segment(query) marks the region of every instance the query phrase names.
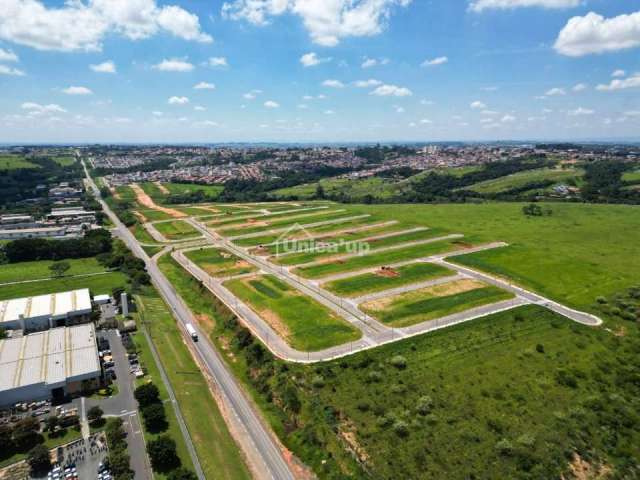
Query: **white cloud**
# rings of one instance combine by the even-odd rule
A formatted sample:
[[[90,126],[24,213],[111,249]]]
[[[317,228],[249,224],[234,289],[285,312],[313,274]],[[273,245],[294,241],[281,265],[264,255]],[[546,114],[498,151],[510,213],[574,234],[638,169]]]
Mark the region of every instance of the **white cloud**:
[[[618,69],[613,72],[612,72],[611,76],[615,78],[625,77],[626,75],[626,74],[625,70],[619,69]]]
[[[387,58],[382,58],[378,59],[374,58],[364,57],[363,61],[361,65],[361,68],[365,69],[370,68],[381,65],[386,65],[390,63],[390,60]]]
[[[448,57],[444,56],[440,56],[429,60],[429,59],[424,61],[421,65],[422,67],[436,66],[448,63]]]
[[[370,88],[382,85],[382,82],[378,80],[374,79],[367,79],[369,80],[364,80],[354,81],[353,85],[358,88]]]
[[[168,104],[173,105],[184,105],[189,103],[189,101],[190,101],[188,97],[180,96],[173,96],[168,99]]]
[[[197,90],[212,90],[216,88],[215,84],[206,82],[200,82],[193,87],[193,88]]]
[[[55,113],[66,113],[67,111],[59,105],[55,104],[51,104],[43,105],[33,102],[26,102],[21,105],[21,109],[29,111],[32,114],[39,115]]]
[[[88,67],[93,71],[99,73],[112,73],[112,74],[116,73],[116,67],[113,61],[105,61],[105,62],[98,64],[92,64]]]
[[[434,104],[434,102],[430,100],[426,99],[421,99],[420,102],[420,104],[426,106],[430,106]]]
[[[640,11],[626,15],[622,15],[608,19],[591,11],[586,16],[576,16],[571,18],[559,34],[554,46],[555,50],[564,55],[575,57],[622,50],[640,46]]]
[[[226,58],[227,57],[210,57],[206,63],[207,66],[215,68],[218,67],[228,67],[228,62]]]
[[[269,100],[264,103],[264,107],[272,109],[278,108],[280,107],[279,103],[276,102],[271,100]]]
[[[470,104],[470,108],[473,109],[479,110],[483,110],[487,108],[487,106],[486,104],[482,102],[477,100],[478,101],[475,101]]]
[[[596,112],[594,110],[581,107],[578,108],[574,110],[571,110],[567,113],[571,116],[583,116],[592,115]]]
[[[18,62],[18,57],[13,51],[0,48],[0,62]]]
[[[80,96],[85,95],[92,95],[93,93],[90,89],[85,87],[79,86],[71,86],[67,88],[62,90],[64,94],[71,95],[76,95]]]
[[[562,96],[566,95],[566,91],[564,89],[555,87],[549,90],[545,93],[545,96]]]
[[[325,58],[319,58],[316,53],[311,52],[303,55],[300,59],[300,63],[305,67],[311,67],[319,65],[322,63],[326,63],[331,61],[332,59],[331,57]]]
[[[194,123],[194,126],[199,127],[219,127],[219,125],[217,122],[210,120],[207,120],[203,121]]]
[[[194,69],[194,65],[183,59],[175,58],[170,59],[163,59],[163,61],[155,65],[151,68],[161,71],[170,72],[189,72]]]
[[[222,15],[226,18],[237,20],[245,20],[255,25],[264,25],[268,23],[270,17],[286,13],[290,13],[300,16],[314,43],[325,46],[336,46],[342,38],[353,37],[363,37],[376,35],[382,32],[395,7],[407,7],[413,0],[257,0],[232,0],[223,4]]]
[[[326,115],[334,115],[335,113],[335,111],[331,110],[327,110],[323,112]]]
[[[432,120],[425,118],[424,118],[420,120],[420,123],[424,125],[428,125],[433,124]]]
[[[206,108],[202,106],[198,105],[194,107],[194,110],[197,111],[206,111]]]
[[[516,121],[516,117],[512,115],[508,114],[507,114],[503,116],[501,120],[502,123],[512,123]]]
[[[611,91],[627,89],[632,88],[640,88],[640,72],[639,72],[627,78],[623,79],[614,79],[608,84],[600,84],[595,88],[599,91]]]
[[[299,109],[308,109],[308,105],[306,104],[298,104],[297,107]]]
[[[24,76],[25,72],[19,69],[14,68],[3,65],[0,64],[0,75],[19,76]]]
[[[208,43],[213,41],[209,35],[202,32],[198,17],[177,6],[158,6],[155,0],[90,0],[83,2],[78,0],[68,1],[59,7],[48,7],[38,0],[3,0],[0,12],[0,39],[42,50],[75,51],[101,51],[103,39],[110,34],[116,34],[132,40],[138,40],[148,38],[161,32],[167,32],[175,36],[187,40]]]
[[[634,117],[640,117],[640,111],[638,110],[633,110],[629,111],[625,111],[624,114],[625,116]]]
[[[405,113],[405,108],[400,106],[394,106],[393,108],[395,109],[396,113],[402,114],[400,113]]]
[[[251,91],[244,94],[243,97],[248,100],[253,100],[255,99],[257,95],[261,94],[263,92],[260,90],[255,89]]]
[[[401,87],[394,85],[381,85],[371,92],[370,95],[383,96],[406,97],[413,95],[412,91],[405,87]]]
[[[556,9],[576,7],[579,5],[581,0],[472,0],[469,7],[470,10],[479,13],[488,9],[512,9],[526,7],[539,7],[552,9]]]
[[[152,114],[157,117],[161,117],[165,114],[163,112],[159,111],[153,111]]]
[[[499,112],[490,110],[484,110],[480,113],[483,115],[488,116],[492,116],[499,115]]]
[[[345,86],[341,81],[333,79],[328,79],[330,80],[325,80],[322,84],[322,86],[332,88],[344,88]]]
[[[578,83],[571,89],[575,92],[580,92],[585,90],[589,87],[586,84],[582,83]]]

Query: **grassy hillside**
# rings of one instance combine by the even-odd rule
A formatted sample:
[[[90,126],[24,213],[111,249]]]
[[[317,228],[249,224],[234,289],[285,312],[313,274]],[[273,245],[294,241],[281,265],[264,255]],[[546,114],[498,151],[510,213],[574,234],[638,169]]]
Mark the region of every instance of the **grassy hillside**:
[[[546,168],[521,172],[492,180],[481,182],[466,188],[479,193],[498,193],[520,188],[524,187],[530,184],[547,181],[551,181],[555,183],[560,183],[572,180],[578,181],[584,173],[582,170],[577,170],[571,169],[567,170]]]
[[[16,155],[12,155],[0,154],[0,171],[5,171],[21,169],[28,169],[41,168],[35,164],[30,162],[22,156]]]

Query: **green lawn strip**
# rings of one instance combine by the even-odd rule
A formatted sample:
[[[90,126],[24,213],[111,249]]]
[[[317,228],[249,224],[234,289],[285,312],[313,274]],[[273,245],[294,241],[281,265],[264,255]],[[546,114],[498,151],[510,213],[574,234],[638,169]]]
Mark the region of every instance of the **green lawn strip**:
[[[261,211],[251,215],[243,216],[237,215],[241,218],[235,218],[226,216],[209,222],[208,225],[216,229],[229,228],[235,225],[246,223],[253,220],[258,222],[262,221],[266,221],[270,222],[275,219],[288,218],[286,217],[310,214],[316,214],[329,210],[325,209],[316,209],[312,210],[304,209],[296,209],[296,207],[288,206],[288,208],[283,208],[281,212],[275,211],[275,213],[266,214]]]
[[[52,273],[49,267],[56,262],[45,260],[40,261],[34,261],[0,265],[0,283],[17,282],[31,280],[37,280],[51,278]],[[65,276],[69,276],[96,273],[105,271],[104,267],[98,263],[95,258],[87,258],[85,259],[69,259],[63,261],[68,263],[71,268],[65,272]]]
[[[211,393],[206,380],[192,357],[174,320],[167,307],[154,290],[142,296],[142,318],[149,332],[174,391],[206,478],[246,479],[250,477],[238,447],[227,429],[226,424]],[[143,360],[156,384],[160,387],[162,383],[147,345],[143,349]],[[184,441],[180,432],[176,430],[172,435],[178,444]],[[181,458],[184,464],[189,457],[183,443]],[[143,333],[137,333],[136,344],[143,345],[139,340]],[[164,399],[167,391],[162,389]],[[185,464],[192,468],[190,461]]]
[[[146,442],[156,439],[159,435],[168,434],[176,442],[177,452],[182,466],[193,471],[194,469],[184,438],[180,429],[174,408],[151,352],[150,347],[143,333],[138,330],[133,336],[141,363],[146,374],[143,378],[135,380],[136,386],[152,381],[158,388],[165,409],[168,427],[164,432],[150,433],[145,427],[141,416],[140,420]],[[161,300],[157,298],[138,295],[135,300],[139,311],[136,315],[138,324],[157,320],[158,316],[164,314],[165,307]],[[153,472],[157,478],[166,478],[166,474],[159,472]]]
[[[342,233],[318,235],[313,237],[313,240],[319,242],[352,242],[373,236],[404,231],[413,228],[397,224],[383,225],[372,224],[371,228],[349,232],[348,230],[344,231],[340,230]],[[264,247],[268,252],[274,254],[278,252],[285,242],[293,246],[294,250],[306,251],[309,244],[309,239],[305,238],[297,239],[293,238],[291,239],[283,239],[282,240]]]
[[[259,314],[271,313],[276,315],[278,319],[284,326],[288,334],[286,340],[296,349],[306,351],[316,351],[356,340],[361,336],[360,332],[330,310],[313,299],[303,294],[271,275],[263,275],[250,278],[228,280],[224,285],[243,301],[248,303],[254,311]]]
[[[111,272],[106,274],[84,277],[66,278],[45,280],[20,284],[0,286],[0,300],[41,295],[80,289],[89,288],[92,295],[106,294],[110,294],[115,287],[125,287],[127,284],[127,277],[120,272]]]
[[[393,277],[379,275],[375,273],[367,273],[360,275],[334,281],[323,284],[322,287],[340,296],[351,297],[356,297],[366,294],[378,292],[402,286],[448,276],[456,274],[455,272],[444,267],[429,263],[420,262],[420,263],[411,264],[395,269],[397,276]]]
[[[137,198],[136,194],[132,188],[128,185],[123,185],[115,187],[115,195],[119,200],[133,202],[135,203]]]
[[[624,173],[622,177],[623,181],[629,182],[632,183],[639,183],[640,181],[640,169],[636,169],[636,170],[629,171]]]
[[[137,212],[141,213],[145,218],[147,222],[167,220],[174,218],[166,212],[154,209],[138,209]]]
[[[396,327],[405,327],[426,321],[431,320],[485,305],[513,298],[515,295],[493,286],[487,286],[455,294],[443,296],[437,296],[426,293],[421,295],[419,290],[394,297],[390,305],[380,309],[375,306],[375,301],[362,304],[360,308],[368,314],[386,324]]]
[[[150,258],[152,257],[161,251],[162,251],[163,247],[161,246],[144,246],[142,247],[145,252]]]
[[[319,249],[315,251],[288,254],[280,257],[276,256],[271,258],[271,262],[282,265],[295,265],[314,262],[340,254],[356,253],[370,250],[372,254],[378,249],[432,238],[442,236],[443,232],[438,230],[421,230],[419,231],[411,232],[387,237],[375,240],[346,240],[342,242],[339,241],[332,245],[327,245],[332,241],[326,240],[322,240]]]
[[[143,191],[149,195],[154,201],[161,202],[164,197],[166,196],[161,190],[155,182],[145,182],[139,184]]]
[[[168,206],[168,207],[183,213],[190,216],[202,216],[213,215],[220,212],[216,212],[212,211],[217,207],[201,207],[193,205],[194,206]]]
[[[226,250],[211,248],[203,248],[198,250],[193,250],[185,252],[185,256],[201,268],[214,277],[225,277],[253,272],[257,270],[253,265],[249,264]]]
[[[421,258],[440,253],[443,253],[462,248],[455,240],[446,240],[425,244],[417,245],[365,255],[361,255],[348,258],[344,260],[322,263],[299,267],[295,269],[295,273],[307,278],[321,278],[329,275],[346,272],[354,271],[371,267],[386,265],[403,261]]]
[[[357,227],[369,224],[379,223],[374,217],[364,217],[356,219],[331,223],[315,227],[305,227],[304,232],[312,234],[318,234],[341,231],[353,227]],[[239,246],[255,246],[263,244],[271,244],[281,239],[287,232],[272,234],[267,234],[260,236],[242,239],[237,239],[232,242]]]
[[[59,165],[64,167],[67,166],[73,165],[77,160],[75,156],[66,156],[62,155],[64,156],[58,156],[52,157],[52,160],[59,164]]]
[[[142,224],[138,223],[129,228],[132,233],[137,240],[142,243],[149,244],[157,244],[158,242],[156,241]]]
[[[169,222],[165,222],[154,224],[154,227],[165,237],[170,240],[176,240],[196,238],[201,234],[194,227],[185,221],[179,220]]]
[[[213,198],[217,198],[218,196],[225,188],[221,185],[203,185],[195,184],[173,183],[163,183],[162,185],[172,194],[182,194],[200,191]]]
[[[313,212],[299,216],[289,217],[272,221],[268,219],[256,219],[256,226],[248,225],[238,228],[224,228],[219,230],[219,233],[224,236],[233,236],[257,233],[262,232],[267,232],[273,229],[279,229],[299,225],[311,224],[344,218],[352,217],[353,213],[346,211],[331,211],[327,212],[321,211],[322,213]]]

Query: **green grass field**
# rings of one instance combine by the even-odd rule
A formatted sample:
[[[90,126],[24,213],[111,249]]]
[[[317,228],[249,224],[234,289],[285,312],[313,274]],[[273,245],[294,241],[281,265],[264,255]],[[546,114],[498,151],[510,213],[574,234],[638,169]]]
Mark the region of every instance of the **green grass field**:
[[[174,221],[166,222],[154,224],[154,227],[165,237],[169,240],[176,240],[191,239],[200,237],[201,235],[198,230],[187,222],[180,220],[176,220]]]
[[[223,478],[233,480],[251,478],[245,465],[238,447],[231,436],[209,388],[207,381],[194,361],[173,318],[162,300],[155,294],[150,293],[139,298],[140,316],[149,332],[177,398],[200,462],[207,478]],[[175,431],[172,436],[180,446],[182,441],[180,431]],[[186,450],[181,449],[181,458],[186,458]],[[148,357],[144,364],[150,366]],[[160,386],[162,382],[156,381],[156,385]],[[151,374],[158,375],[157,370]]]
[[[396,327],[405,327],[464,311],[473,308],[513,298],[512,294],[496,287],[469,280],[460,280],[398,295],[368,302],[361,304],[360,308],[365,312],[383,323]]]
[[[314,251],[297,253],[293,253],[281,256],[275,256],[271,258],[272,262],[281,265],[295,265],[314,262],[329,258],[336,255],[360,252],[364,249],[373,253],[378,249],[414,242],[430,239],[442,235],[443,231],[427,229],[395,235],[379,239],[369,240],[347,240],[348,243],[338,243],[332,246],[320,246],[318,251]],[[323,244],[329,243],[329,240],[322,240]]]
[[[217,229],[220,234],[228,237],[265,232],[275,229],[280,229],[300,225],[312,224],[349,217],[348,213],[340,209],[334,210],[304,213],[296,214],[286,218],[271,220],[267,218],[263,219],[256,219],[255,225],[251,223],[241,226]]]
[[[531,183],[549,180],[557,183],[564,182],[570,179],[579,179],[585,173],[581,170],[577,170],[571,169],[567,170],[559,169],[551,169],[545,168],[520,172],[510,175],[487,181],[481,182],[465,188],[479,193],[497,193],[523,187]]]
[[[402,286],[448,276],[456,273],[442,266],[429,263],[420,262],[403,266],[395,269],[396,276],[387,276],[376,273],[367,273],[323,284],[322,287],[340,296],[349,297],[355,297],[370,293],[373,293],[395,288]]]
[[[331,261],[299,267],[295,269],[295,273],[303,277],[312,279],[321,278],[329,275],[354,271],[367,268],[391,264],[407,260],[411,260],[430,256],[438,253],[442,253],[463,248],[454,240],[446,240],[425,244],[406,247],[365,255],[358,255],[341,260]]]
[[[635,170],[629,171],[624,173],[622,179],[627,182],[636,183],[640,183],[640,169]]]
[[[354,179],[336,178],[324,179],[319,182],[281,189],[270,192],[269,195],[274,198],[281,198],[294,196],[301,199],[310,199],[314,197],[319,183],[327,195],[339,195],[343,192],[354,198],[363,198],[367,195],[371,195],[377,198],[390,198],[399,192],[406,183],[377,177],[362,179]]]
[[[111,272],[107,274],[84,277],[67,278],[46,280],[21,284],[0,286],[0,300],[48,294],[86,288],[90,289],[92,295],[106,294],[110,294],[115,287],[126,287],[127,283],[127,277],[123,274],[119,272]]]
[[[272,275],[262,275],[253,277],[229,280],[223,284],[239,298],[250,305],[252,309],[270,324],[290,345],[299,350],[308,351],[315,351],[357,340],[361,336],[360,332],[327,308],[284,283]]]
[[[172,219],[173,217],[167,213],[159,210],[151,209],[139,209],[135,211],[140,213],[145,218],[146,222],[150,222],[166,220]]]
[[[40,168],[40,166],[36,164],[30,162],[22,156],[16,155],[6,155],[2,154],[4,155],[0,155],[0,171],[5,171],[23,169],[31,169]]]
[[[261,211],[253,212],[246,215],[222,216],[207,223],[207,225],[216,228],[230,228],[234,225],[247,223],[251,221],[272,221],[284,217],[290,217],[296,215],[303,215],[319,213],[329,209],[311,208],[299,209],[292,206],[291,207],[279,209],[280,211],[276,210],[271,214],[266,214]]]
[[[50,278],[53,276],[49,267],[56,262],[50,261],[32,261],[30,262],[24,262],[0,265],[0,284],[15,282],[22,282],[32,280],[38,280]],[[105,271],[104,267],[97,262],[95,258],[88,258],[86,259],[69,259],[63,261],[68,263],[71,268],[65,273],[65,277],[77,275],[96,273]]]
[[[253,272],[257,270],[257,268],[225,250],[210,248],[204,248],[202,249],[185,252],[185,256],[205,271],[211,275],[218,278],[231,276]]]
[[[223,186],[219,185],[201,185],[193,184],[171,183],[163,183],[162,185],[169,190],[171,194],[181,194],[199,191],[203,191],[207,195],[213,198],[217,198],[224,188]]]
[[[132,188],[127,185],[115,187],[115,195],[119,200],[128,201],[136,204],[136,195]]]
[[[64,167],[73,165],[77,160],[75,156],[67,155],[63,155],[59,156],[56,156],[51,159],[55,161],[55,162]]]
[[[152,237],[144,226],[138,223],[129,228],[130,230],[138,241],[145,244],[158,244],[158,242]]]

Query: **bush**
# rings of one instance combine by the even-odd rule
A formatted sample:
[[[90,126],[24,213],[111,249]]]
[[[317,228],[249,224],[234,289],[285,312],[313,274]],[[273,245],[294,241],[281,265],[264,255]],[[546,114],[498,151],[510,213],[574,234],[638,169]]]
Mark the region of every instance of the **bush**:
[[[396,434],[400,437],[407,437],[409,434],[409,430],[408,426],[405,422],[401,420],[397,420],[393,425],[393,429]]]
[[[407,363],[406,358],[400,355],[395,355],[391,360],[391,364],[395,367],[399,369],[405,369],[407,365]]]
[[[181,467],[171,471],[167,476],[167,480],[197,480],[197,476],[191,471],[185,468]]]
[[[383,377],[381,372],[377,371],[371,371],[373,372],[369,372],[366,379],[368,383],[377,383],[381,381],[382,381]]]
[[[544,353],[545,351],[544,346],[541,344],[537,344],[536,347],[536,351],[539,353]]]
[[[177,455],[175,442],[169,435],[162,435],[157,438],[148,442],[147,449],[153,470],[161,472],[166,472],[171,470],[180,466],[180,461]]]
[[[325,384],[324,378],[322,376],[318,375],[317,375],[313,377],[312,382],[313,387],[319,389],[323,388]]]
[[[159,391],[157,387],[152,383],[146,383],[136,388],[134,392],[134,396],[138,403],[141,408],[143,408],[154,403],[158,403],[160,401],[159,396]]]
[[[573,388],[577,388],[577,380],[572,374],[567,371],[563,369],[559,369],[556,373],[555,377],[558,384],[568,387]]]
[[[512,444],[509,440],[505,439],[503,439],[496,443],[496,448],[499,453],[504,456],[511,456],[513,453],[514,449]]]
[[[27,460],[31,468],[32,472],[39,473],[43,473],[49,470],[51,465],[49,452],[48,448],[41,444],[34,447],[28,452]]]
[[[601,304],[605,304],[608,303],[606,297],[602,296],[598,296],[596,299],[597,303]]]
[[[157,433],[165,430],[168,426],[166,418],[165,409],[163,403],[153,403],[142,408],[141,412],[144,422],[145,428],[152,433]]]
[[[87,415],[87,419],[93,424],[97,424],[101,422],[104,413],[102,409],[98,406],[93,406],[88,410]]]
[[[433,400],[428,396],[423,396],[418,399],[416,406],[416,411],[421,415],[425,416],[430,413],[433,407]]]

